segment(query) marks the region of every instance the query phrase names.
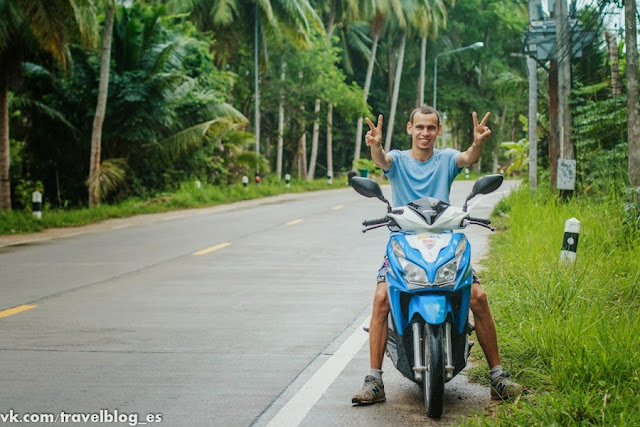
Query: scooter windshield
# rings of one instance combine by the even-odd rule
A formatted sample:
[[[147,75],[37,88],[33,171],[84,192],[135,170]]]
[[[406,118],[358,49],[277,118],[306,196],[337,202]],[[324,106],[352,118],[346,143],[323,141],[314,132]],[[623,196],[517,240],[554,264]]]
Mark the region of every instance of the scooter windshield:
[[[413,201],[406,205],[407,207],[411,209],[424,219],[425,223],[431,226],[437,219],[450,205],[440,200],[429,197],[425,197]]]

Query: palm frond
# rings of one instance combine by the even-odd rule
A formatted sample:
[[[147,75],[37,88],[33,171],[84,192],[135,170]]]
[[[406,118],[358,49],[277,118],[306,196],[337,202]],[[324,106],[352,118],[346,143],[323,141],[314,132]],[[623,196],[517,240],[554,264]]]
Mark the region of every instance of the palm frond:
[[[154,54],[149,57],[153,62],[149,71],[152,76],[165,70],[169,67],[175,69],[179,67],[182,63],[183,53],[180,42],[172,42],[154,46],[153,51]]]
[[[53,77],[51,71],[44,67],[40,65],[30,62],[22,62],[22,67],[25,74],[29,76],[36,77],[42,77],[51,78]]]
[[[202,145],[205,140],[221,140],[222,136],[233,130],[237,130],[237,126],[247,124],[247,119],[241,113],[228,104],[221,104],[209,107],[211,111],[215,111],[215,118],[195,125],[182,130],[166,138],[158,143],[164,153],[171,158],[175,158],[191,149]]]
[[[41,114],[55,121],[59,122],[76,134],[78,133],[78,129],[66,119],[63,113],[41,102],[28,97],[18,96],[12,96],[9,102],[9,107],[10,111],[21,110],[30,110]]]
[[[235,18],[238,16],[238,3],[233,0],[220,0],[216,1],[211,9],[210,15],[212,22],[219,26],[224,27],[229,25],[233,23]]]
[[[126,176],[127,161],[122,158],[114,158],[102,162],[98,171],[92,175],[86,180],[86,184],[90,192],[96,200],[100,201],[116,190],[123,184]]]
[[[58,0],[50,1],[22,0],[21,4],[24,11],[25,18],[25,22],[42,47],[48,52],[52,54],[65,70],[71,61],[70,53],[68,48],[69,38],[69,27],[67,21],[68,17],[76,17],[69,1]]]
[[[255,142],[255,136],[253,133],[238,131],[233,130],[226,134],[222,139],[222,143],[223,149],[230,152],[234,156],[240,156],[244,152],[251,148],[251,147]]]

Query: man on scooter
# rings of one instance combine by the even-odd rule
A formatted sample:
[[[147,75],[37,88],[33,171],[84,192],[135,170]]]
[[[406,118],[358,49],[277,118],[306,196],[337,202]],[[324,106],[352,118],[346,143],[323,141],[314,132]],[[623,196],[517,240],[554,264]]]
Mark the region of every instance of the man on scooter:
[[[463,168],[478,161],[485,143],[491,137],[491,130],[486,124],[490,114],[487,112],[479,124],[476,112],[473,112],[474,136],[472,145],[464,152],[448,148],[441,150],[435,148],[437,137],[443,132],[439,113],[432,107],[424,105],[413,111],[407,124],[407,132],[412,138],[411,150],[392,150],[387,154],[382,147],[383,116],[379,115],[376,126],[366,117],[370,129],[365,136],[365,142],[370,147],[372,160],[382,169],[391,183],[393,205],[397,207],[423,197],[433,197],[448,203],[450,190],[453,181]],[[388,324],[389,304],[387,290],[386,273],[389,265],[385,255],[384,263],[379,271],[370,326],[370,373],[366,377],[361,391],[352,397],[352,403],[359,405],[386,401],[381,369],[388,336]],[[491,396],[495,399],[506,399],[521,394],[522,386],[510,380],[508,372],[501,368],[495,325],[490,310],[487,296],[474,273],[471,297],[470,308],[474,316],[476,335],[489,364],[491,379]]]

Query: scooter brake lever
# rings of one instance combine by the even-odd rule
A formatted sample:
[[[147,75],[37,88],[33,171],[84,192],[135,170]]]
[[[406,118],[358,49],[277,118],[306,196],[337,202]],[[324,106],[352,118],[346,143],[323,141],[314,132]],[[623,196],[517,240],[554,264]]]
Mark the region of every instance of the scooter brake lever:
[[[388,223],[383,223],[381,224],[380,224],[366,228],[362,230],[362,233],[364,233],[371,230],[382,227],[387,226],[390,224]]]

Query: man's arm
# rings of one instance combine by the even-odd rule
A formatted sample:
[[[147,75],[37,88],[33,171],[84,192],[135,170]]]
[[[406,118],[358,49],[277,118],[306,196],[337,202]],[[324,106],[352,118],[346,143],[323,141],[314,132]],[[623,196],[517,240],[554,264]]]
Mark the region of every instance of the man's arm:
[[[377,126],[374,126],[369,118],[365,118],[368,125],[369,125],[370,129],[365,136],[365,144],[371,148],[371,156],[374,163],[386,171],[390,170],[393,160],[393,159],[390,155],[386,153],[382,147],[382,134],[383,116],[379,114]]]
[[[458,168],[462,168],[468,166],[477,162],[481,155],[484,144],[491,137],[491,129],[485,125],[490,115],[489,111],[486,113],[482,121],[478,124],[477,114],[473,111],[474,133],[474,137],[472,145],[465,151],[458,154],[456,159]]]

